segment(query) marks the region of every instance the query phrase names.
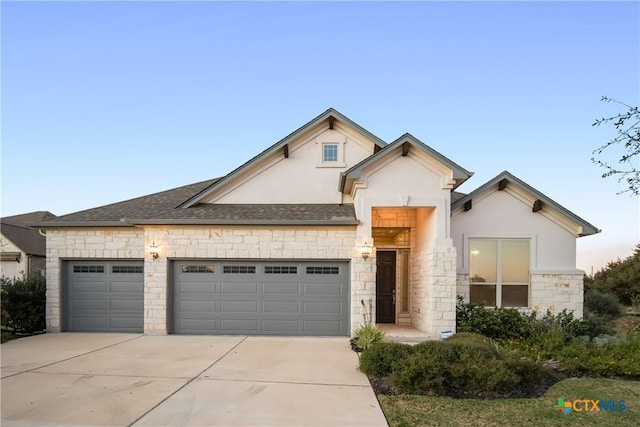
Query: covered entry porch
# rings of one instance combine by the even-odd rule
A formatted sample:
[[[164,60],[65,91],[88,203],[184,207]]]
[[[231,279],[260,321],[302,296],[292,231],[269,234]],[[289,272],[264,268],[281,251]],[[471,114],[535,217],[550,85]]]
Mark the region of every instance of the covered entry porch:
[[[444,215],[439,215],[435,206],[423,207],[371,207],[371,234],[375,251],[375,323],[391,334],[419,340],[440,338],[442,331],[455,330],[455,300],[456,296],[455,251],[450,240],[437,235],[440,228],[437,221]]]

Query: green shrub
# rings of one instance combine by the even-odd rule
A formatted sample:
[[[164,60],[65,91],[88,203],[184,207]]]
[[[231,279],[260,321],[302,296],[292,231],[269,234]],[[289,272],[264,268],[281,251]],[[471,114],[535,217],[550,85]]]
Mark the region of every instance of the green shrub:
[[[386,376],[390,375],[394,366],[398,363],[402,363],[407,356],[414,352],[414,348],[410,345],[393,342],[383,342],[375,344],[363,351],[360,357],[360,370],[367,375]]]
[[[496,357],[498,354],[497,348],[490,339],[483,335],[471,332],[461,332],[452,335],[444,341],[450,344],[455,343],[459,343],[472,348],[476,349],[476,351],[485,353],[487,357]],[[420,345],[418,345],[418,350],[420,349]]]
[[[385,335],[383,331],[378,328],[375,324],[371,323],[367,323],[360,326],[354,333],[354,337],[352,341],[356,347],[362,351],[366,350],[373,345],[377,343],[383,342],[385,339]]]
[[[433,394],[463,397],[488,397],[505,394],[521,380],[501,359],[497,358],[495,352],[487,351],[478,351],[477,345],[467,345],[462,341],[454,342],[425,342],[416,346],[415,352],[411,354],[400,364],[395,365],[391,377],[391,381],[395,389],[403,393],[420,394]]]
[[[46,298],[45,299],[46,285],[45,278],[41,275],[34,275],[27,278],[12,279],[4,278],[0,279],[1,297],[2,328],[10,331],[14,333],[30,333],[42,331],[46,328],[45,312]]]
[[[587,335],[590,337],[594,337],[605,334],[606,335],[612,335],[616,333],[614,321],[610,318],[608,316],[595,313],[589,310],[584,310],[584,322],[587,327],[585,333],[582,335]]]
[[[624,377],[634,379],[640,379],[640,339],[634,338],[625,340],[613,339],[604,339],[600,342],[581,340],[573,340],[561,350],[557,357],[562,367],[569,375],[576,376],[607,377]]]
[[[490,338],[499,339],[514,339],[526,337],[530,335],[532,330],[531,324],[535,314],[528,316],[523,314],[516,309],[512,308],[492,308],[486,307],[482,304],[464,304],[459,296],[458,300],[456,316],[457,326],[457,332],[471,332],[480,334]]]
[[[597,290],[587,290],[584,295],[584,305],[585,311],[587,310],[593,313],[613,320],[620,318],[623,312],[621,305],[617,296],[610,293],[601,292]]]

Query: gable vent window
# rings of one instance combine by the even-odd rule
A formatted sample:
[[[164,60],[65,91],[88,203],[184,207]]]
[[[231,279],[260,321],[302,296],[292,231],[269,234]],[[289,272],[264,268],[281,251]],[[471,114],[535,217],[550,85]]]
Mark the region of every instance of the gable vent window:
[[[103,265],[75,265],[73,268],[73,272],[76,273],[104,273],[105,270]]]
[[[130,274],[139,273],[143,273],[143,266],[112,266],[112,273],[132,273]]]
[[[182,273],[215,273],[215,266],[213,265],[182,265],[181,269]]]
[[[338,275],[339,273],[339,267],[307,267],[306,269],[306,273],[309,274],[334,275]]]
[[[265,266],[264,271],[265,274],[297,274],[297,267],[293,266]]]
[[[337,162],[338,160],[338,144],[323,144],[323,162]]]
[[[225,265],[227,266],[223,266],[223,273],[230,274],[255,274],[256,272],[256,267],[254,266],[231,266]]]

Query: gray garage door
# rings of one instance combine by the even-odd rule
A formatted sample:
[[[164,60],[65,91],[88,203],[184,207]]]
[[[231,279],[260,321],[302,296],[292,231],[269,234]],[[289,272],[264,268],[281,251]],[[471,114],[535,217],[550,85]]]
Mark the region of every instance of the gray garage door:
[[[276,262],[272,261],[250,262],[202,261],[174,261],[173,312],[173,332],[188,334],[223,334],[345,336],[349,334],[349,264],[345,262]]]
[[[87,262],[71,261],[67,262],[66,279],[66,330],[80,332],[143,332],[143,291],[144,287],[143,262],[119,261],[103,261],[98,260]]]

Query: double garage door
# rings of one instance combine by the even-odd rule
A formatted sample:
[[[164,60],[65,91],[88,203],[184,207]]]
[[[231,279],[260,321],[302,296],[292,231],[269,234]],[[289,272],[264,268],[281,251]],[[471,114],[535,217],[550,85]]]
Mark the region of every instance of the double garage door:
[[[170,332],[182,334],[223,334],[349,336],[349,264],[345,262],[299,262],[265,261],[247,262],[216,260],[195,260],[191,261],[173,261],[168,300]],[[69,261],[66,268],[65,330],[88,332],[143,332],[144,284],[143,262],[93,261]]]
[[[222,260],[209,262],[197,261],[180,261],[174,263],[173,332],[188,334],[222,334],[344,336],[349,334],[349,268],[347,262],[277,262],[271,261],[249,262],[231,262]]]

